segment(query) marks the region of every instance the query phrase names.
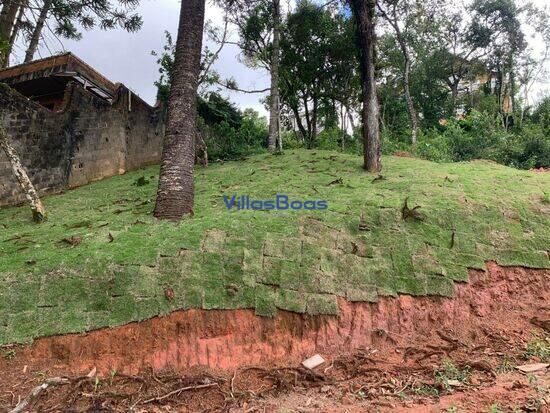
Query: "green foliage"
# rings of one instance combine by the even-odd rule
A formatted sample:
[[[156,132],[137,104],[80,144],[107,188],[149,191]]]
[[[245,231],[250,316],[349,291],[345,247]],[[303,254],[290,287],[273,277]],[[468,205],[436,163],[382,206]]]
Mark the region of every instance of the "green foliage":
[[[238,158],[249,154],[261,152],[267,140],[267,125],[265,119],[259,117],[258,113],[250,109],[246,109],[243,113],[228,99],[216,92],[206,92],[197,96],[197,126],[206,144],[209,158],[215,160],[220,159],[225,160]],[[175,45],[170,33],[165,31],[165,43],[161,53],[152,52],[152,55],[157,56],[157,63],[159,67],[160,78],[154,83],[157,88],[157,99],[167,107],[170,90],[172,71],[174,61]],[[212,59],[212,53],[205,47],[202,53],[203,67],[205,59]],[[209,28],[211,33],[216,30]]]
[[[462,383],[466,383],[469,379],[470,374],[471,374],[470,370],[467,366],[462,369],[458,368],[450,359],[445,359],[442,364],[439,368],[435,369],[434,373],[435,383],[443,388],[448,391],[452,387],[448,384],[450,380],[456,380]]]
[[[531,118],[533,122],[541,126],[543,132],[546,136],[550,136],[550,96],[545,97],[535,109]]]
[[[416,156],[438,162],[450,162],[454,160],[453,157],[452,145],[449,138],[439,133],[437,129],[433,128],[419,135],[417,144],[413,149]]]
[[[259,116],[257,112],[249,108],[242,114],[231,105],[227,105],[228,101],[222,98],[222,105],[212,108],[213,101],[209,101],[210,106],[206,106],[198,113],[202,113],[200,124],[206,144],[208,148],[209,157],[214,160],[219,159],[235,159],[247,155],[260,152],[264,150],[268,134],[268,129],[266,119]],[[204,120],[205,118],[209,120],[209,125]],[[222,108],[228,109],[223,112]]]
[[[329,150],[337,150],[341,149],[342,132],[339,128],[331,128],[325,129],[318,134],[316,148],[320,149]]]
[[[99,28],[105,30],[120,28],[129,32],[135,32],[141,29],[143,23],[142,18],[138,13],[130,14],[139,4],[139,0],[117,0],[115,4],[107,0],[54,0],[51,7],[50,14],[55,18],[51,19],[56,22],[53,30],[56,35],[75,40],[81,39],[82,35],[79,29],[91,30],[95,28]]]
[[[397,137],[384,131],[383,138],[383,151],[390,154],[399,151],[408,151],[416,156],[438,162],[452,162],[469,161],[475,159],[485,159],[490,160],[520,169],[545,168],[550,167],[550,134],[545,132],[543,123],[545,106],[544,102],[533,117],[522,125],[507,130],[502,124],[502,118],[498,111],[492,110],[494,99],[490,98],[480,100],[480,106],[487,109],[483,112],[473,109],[462,119],[449,118],[445,126],[425,130],[419,135],[417,144],[413,146],[406,144],[401,137]]]
[[[324,125],[326,129],[333,130],[337,122],[336,101],[349,106],[355,101],[360,88],[357,75],[357,62],[355,49],[348,46],[355,43],[355,32],[350,20],[340,13],[333,13],[328,9],[308,1],[300,1],[294,11],[289,15],[281,37],[280,88],[282,103],[296,121],[300,132],[310,148],[317,146],[315,124]]]
[[[235,105],[226,98],[217,93],[213,92],[208,94],[206,98],[200,96],[198,97],[197,110],[198,116],[203,120],[206,125],[212,126],[225,122],[230,128],[239,129],[242,123],[242,115]]]
[[[527,344],[526,350],[524,356],[527,358],[535,357],[541,362],[546,362],[550,361],[550,343],[548,338],[537,336]]]

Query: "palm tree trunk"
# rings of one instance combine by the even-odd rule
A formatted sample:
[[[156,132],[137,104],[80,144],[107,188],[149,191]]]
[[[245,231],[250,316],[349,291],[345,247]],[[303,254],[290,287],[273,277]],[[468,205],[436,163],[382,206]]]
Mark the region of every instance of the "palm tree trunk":
[[[193,213],[194,195],[194,184],[193,180],[195,151],[196,117],[196,98],[200,65],[205,9],[205,0],[182,0],[170,95],[168,101],[167,124],[163,146],[158,190],[154,216],[161,219],[178,220],[184,215]]]
[[[33,220],[39,223],[43,221],[45,217],[45,209],[37,193],[37,192],[29,178],[28,175],[11,143],[6,131],[0,123],[0,147],[5,153],[11,165],[14,176],[15,176],[24,192],[27,199],[29,201],[33,216]]]
[[[270,118],[269,129],[268,148],[270,152],[275,152],[277,143],[279,131],[279,91],[278,84],[279,78],[280,42],[280,4],[279,0],[273,0],[273,30],[272,55],[270,71],[271,76],[270,95]]]
[[[29,45],[26,52],[24,62],[26,63],[32,61],[36,52],[44,25],[47,18],[53,2],[53,0],[45,0],[41,10],[29,42]]]
[[[362,111],[364,151],[364,169],[370,172],[377,172],[381,171],[380,150],[379,121],[379,111],[376,90],[374,61],[375,59],[375,49],[374,45],[375,39],[374,24],[374,20],[376,0],[350,0],[351,7],[356,20],[360,62],[363,106]]]

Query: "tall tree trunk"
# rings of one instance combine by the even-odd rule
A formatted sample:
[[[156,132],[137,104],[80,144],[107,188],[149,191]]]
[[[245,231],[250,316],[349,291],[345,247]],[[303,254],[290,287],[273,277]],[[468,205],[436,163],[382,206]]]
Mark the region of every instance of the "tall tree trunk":
[[[182,0],[170,95],[168,100],[167,123],[163,146],[158,190],[154,216],[161,219],[179,220],[184,214],[193,214],[194,194],[194,167],[196,123],[196,98],[199,77],[205,9],[205,0]]]
[[[411,123],[411,130],[412,134],[411,139],[413,145],[417,142],[418,126],[418,119],[416,111],[413,102],[410,91],[410,59],[407,51],[405,59],[404,80],[404,89],[407,106]]]
[[[13,46],[15,43],[19,34],[19,30],[20,30],[23,24],[24,13],[26,9],[28,4],[28,0],[22,0],[17,14],[17,18],[11,34],[10,36],[8,49],[6,51],[5,57],[1,63],[0,61],[0,68],[7,68],[9,65],[10,56],[13,49]]]
[[[275,152],[279,133],[279,119],[280,115],[279,104],[279,89],[278,84],[279,78],[280,42],[280,0],[273,0],[273,31],[272,54],[270,72],[271,72],[270,107],[270,118],[269,129],[268,148],[270,152]]]
[[[15,23],[17,12],[19,9],[19,2],[14,0],[7,0],[2,8],[0,15],[0,44],[4,42],[4,46],[8,46],[4,51],[0,53],[0,68],[7,67],[9,56],[9,52],[12,46],[11,42],[11,36]]]
[[[45,210],[43,205],[18,156],[11,143],[6,131],[0,123],[0,147],[5,153],[11,165],[14,176],[15,176],[24,192],[27,199],[29,201],[33,216],[33,220],[36,222],[42,222],[45,217]]]
[[[364,169],[370,172],[379,172],[382,166],[380,159],[379,112],[376,90],[374,61],[375,59],[375,41],[374,20],[376,0],[349,0],[356,20],[361,73],[362,93],[363,106],[362,111],[364,151]]]
[[[37,20],[32,34],[29,43],[25,56],[24,62],[26,63],[32,61],[37,50],[42,31],[52,5],[53,0],[45,0]]]

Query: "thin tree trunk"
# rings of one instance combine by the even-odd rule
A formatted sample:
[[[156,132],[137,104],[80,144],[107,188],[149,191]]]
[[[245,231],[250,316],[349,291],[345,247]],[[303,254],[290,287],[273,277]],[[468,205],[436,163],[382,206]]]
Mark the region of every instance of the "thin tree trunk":
[[[24,62],[26,63],[32,61],[36,52],[44,25],[53,2],[53,0],[45,0],[41,10],[29,42],[29,45],[26,52]]]
[[[278,123],[278,134],[277,132],[278,140],[278,149],[281,154],[283,151],[283,136],[281,132],[281,127],[280,114],[279,112]],[[279,103],[279,109],[280,107],[280,101]]]
[[[167,123],[163,147],[158,190],[154,216],[161,219],[178,220],[184,215],[193,213],[194,195],[194,184],[193,180],[195,151],[196,113],[196,97],[200,67],[205,8],[205,0],[182,0],[170,95],[168,102]]]
[[[350,0],[351,6],[356,20],[360,62],[363,106],[362,111],[364,151],[364,169],[370,172],[379,172],[382,166],[380,159],[379,112],[376,90],[374,61],[375,59],[375,41],[374,20],[376,0]]]
[[[280,42],[280,4],[279,0],[273,0],[273,39],[272,46],[271,71],[270,108],[269,139],[268,140],[268,148],[270,152],[275,152],[277,143],[279,131],[279,91],[278,84],[279,78]]]
[[[311,136],[310,149],[314,149],[315,147],[317,136],[317,122],[318,104],[317,99],[315,96],[313,99],[312,120],[312,131]]]
[[[404,85],[405,97],[411,123],[411,130],[412,134],[411,139],[413,145],[417,142],[418,126],[418,121],[417,114],[413,102],[410,91],[410,60],[407,53],[405,65],[404,76]]]
[[[341,147],[342,151],[345,151],[346,125],[346,119],[344,113],[344,106],[342,103],[340,106],[340,122],[342,135],[341,140]]]
[[[29,178],[27,173],[10,141],[6,131],[2,125],[0,125],[0,147],[5,153],[11,164],[12,170],[14,175],[18,181],[28,201],[29,201],[33,216],[33,220],[36,222],[42,222],[45,217],[45,209],[37,193],[37,192]]]
[[[303,124],[300,116],[299,111],[297,106],[291,106],[292,111],[293,111],[296,122],[302,138],[302,142],[306,141],[307,136],[307,132]]]
[[[21,4],[20,4],[18,13],[16,21],[9,39],[9,46],[6,52],[5,57],[2,63],[2,68],[7,68],[9,65],[10,56],[13,49],[13,45],[14,45],[16,41],[20,30],[23,23],[24,13],[26,9],[28,4],[28,0],[22,0]]]
[[[393,10],[391,17],[380,7],[378,7],[382,14],[382,15],[394,29],[398,44],[405,61],[405,64],[403,72],[403,78],[405,98],[411,123],[412,139],[412,143],[415,144],[417,140],[418,128],[418,119],[411,95],[410,90],[410,74],[411,62],[410,53],[399,25],[399,23],[396,12],[396,3],[392,4]]]
[[[354,133],[355,129],[355,125],[353,117],[352,112],[347,106],[346,109],[346,110],[350,126],[351,126],[351,130],[352,134]]]
[[[8,47],[4,51],[0,53],[0,68],[8,67],[7,66],[9,58],[9,53],[11,49],[12,45],[11,40],[11,36],[15,23],[17,12],[19,9],[19,3],[13,0],[9,0],[5,2],[5,3],[0,14],[0,43],[6,43]]]

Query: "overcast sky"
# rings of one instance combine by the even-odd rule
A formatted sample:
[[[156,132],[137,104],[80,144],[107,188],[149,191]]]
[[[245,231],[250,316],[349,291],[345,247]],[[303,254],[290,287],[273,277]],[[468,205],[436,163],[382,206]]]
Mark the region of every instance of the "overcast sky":
[[[154,105],[156,89],[153,83],[159,76],[156,58],[150,54],[152,50],[160,51],[164,42],[164,31],[167,30],[176,36],[180,4],[179,0],[142,0],[138,10],[143,17],[144,25],[138,33],[127,33],[122,30],[103,31],[99,30],[84,32],[83,39],[77,42],[64,40],[62,45],[47,33],[49,49],[41,48],[40,53],[43,57],[51,54],[70,50],[112,81],[123,83],[149,103]],[[265,70],[259,69],[251,70],[238,60],[239,48],[233,45],[226,45],[214,67],[224,78],[233,77],[241,88],[256,89],[263,89],[269,86],[269,75]],[[259,100],[263,95],[231,92],[223,91],[241,108],[251,107],[266,115],[265,110]],[[215,23],[221,23],[223,16],[219,9],[207,5],[206,18]],[[544,89],[548,94],[550,84],[536,84],[531,93],[533,97],[542,94]],[[16,50],[15,62],[22,59],[23,51]],[[530,40],[533,47],[540,50],[536,37]],[[547,0],[534,0],[535,4],[542,6]],[[235,32],[232,38],[237,38]]]

